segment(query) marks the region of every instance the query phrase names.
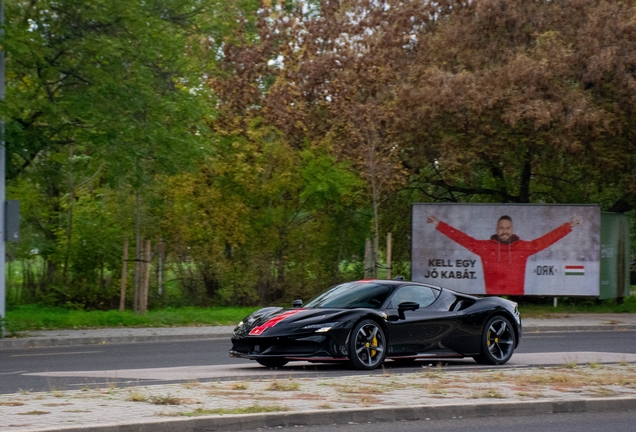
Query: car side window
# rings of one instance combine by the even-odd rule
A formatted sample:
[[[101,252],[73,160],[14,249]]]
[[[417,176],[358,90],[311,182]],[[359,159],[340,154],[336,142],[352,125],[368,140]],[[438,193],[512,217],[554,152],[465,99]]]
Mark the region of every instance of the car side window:
[[[414,302],[419,304],[420,308],[428,306],[434,302],[439,294],[439,291],[429,287],[423,286],[403,286],[398,289],[392,298],[389,307],[395,309],[396,309],[400,303],[407,302]]]

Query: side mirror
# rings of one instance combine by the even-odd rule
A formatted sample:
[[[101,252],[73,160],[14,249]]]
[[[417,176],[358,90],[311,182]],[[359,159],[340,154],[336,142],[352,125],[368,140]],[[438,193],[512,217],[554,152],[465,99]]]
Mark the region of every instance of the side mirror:
[[[418,309],[419,309],[419,304],[415,302],[403,302],[398,305],[398,310],[399,318],[401,319],[405,319],[405,311],[414,311]]]
[[[298,308],[302,307],[303,303],[304,302],[300,299],[296,299],[298,300],[294,300],[292,304],[293,308]]]

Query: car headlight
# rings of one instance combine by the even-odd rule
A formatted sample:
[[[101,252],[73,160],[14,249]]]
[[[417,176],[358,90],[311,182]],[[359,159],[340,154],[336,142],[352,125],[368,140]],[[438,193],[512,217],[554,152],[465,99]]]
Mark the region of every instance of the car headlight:
[[[303,330],[311,330],[315,329],[315,332],[326,332],[328,331],[338,323],[336,322],[331,322],[329,323],[324,323],[305,325],[307,326],[302,327]]]

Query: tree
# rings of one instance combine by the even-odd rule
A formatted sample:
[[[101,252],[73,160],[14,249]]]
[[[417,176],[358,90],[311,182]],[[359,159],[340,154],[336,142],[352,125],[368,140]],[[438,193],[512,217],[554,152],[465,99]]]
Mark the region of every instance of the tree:
[[[418,35],[417,54],[405,80],[418,83],[417,88],[405,88],[400,97],[400,126],[405,131],[403,145],[409,152],[406,161],[422,191],[435,200],[484,200],[492,202],[602,202],[605,208],[614,208],[622,200],[631,202],[625,209],[633,205],[633,135],[633,90],[629,83],[634,62],[633,37],[634,8],[619,2],[574,0],[565,2],[493,1],[458,3],[453,12],[439,22],[434,32]]]
[[[112,195],[113,188],[126,188],[129,183],[139,195],[158,173],[178,172],[186,169],[192,158],[201,153],[202,127],[206,109],[211,105],[201,72],[213,57],[202,32],[210,30],[208,7],[213,6],[199,1],[56,1],[9,1],[6,41],[7,59],[7,103],[1,108],[7,120],[8,177],[21,180],[15,186],[38,190],[37,204],[24,207],[26,221],[41,233],[44,242],[39,249],[47,263],[46,286],[72,284],[88,273],[78,270],[79,262],[94,264],[86,255],[99,252],[86,249],[80,235],[99,238],[107,231],[98,226],[82,234],[76,232],[76,217],[85,205],[99,212],[107,207],[103,200]],[[134,222],[131,218],[117,221],[102,219],[105,224],[115,224],[119,237]],[[220,25],[216,31],[209,31],[208,37],[221,36],[225,32]],[[118,247],[102,239],[101,244]],[[13,189],[20,196],[24,191]]]
[[[322,288],[325,278],[330,279],[337,250],[332,243],[339,240],[334,234],[344,223],[333,215],[345,211],[346,202],[353,198],[360,182],[347,168],[319,149],[296,152],[278,131],[256,121],[251,124],[246,137],[237,134],[217,137],[217,151],[202,163],[199,172],[172,178],[165,191],[172,208],[165,220],[164,231],[173,247],[182,255],[182,262],[190,262],[192,267],[179,269],[188,296],[200,303],[215,301],[245,304],[270,304],[295,296],[309,295]]]

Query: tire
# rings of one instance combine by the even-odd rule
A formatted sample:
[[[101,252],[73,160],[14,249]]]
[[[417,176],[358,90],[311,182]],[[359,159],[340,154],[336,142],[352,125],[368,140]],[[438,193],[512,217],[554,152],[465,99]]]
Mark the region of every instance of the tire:
[[[276,358],[273,358],[269,359],[259,359],[255,360],[261,365],[270,368],[276,368],[281,367],[287,364],[288,360]]]
[[[355,325],[350,335],[348,345],[349,357],[352,367],[359,370],[372,370],[380,366],[384,360],[386,356],[387,341],[383,330],[377,322],[372,320],[363,320]]]
[[[495,316],[490,319],[484,327],[481,339],[481,353],[473,358],[477,363],[492,365],[501,365],[507,363],[514,353],[515,341],[515,333],[513,328],[508,319],[502,316]]]

